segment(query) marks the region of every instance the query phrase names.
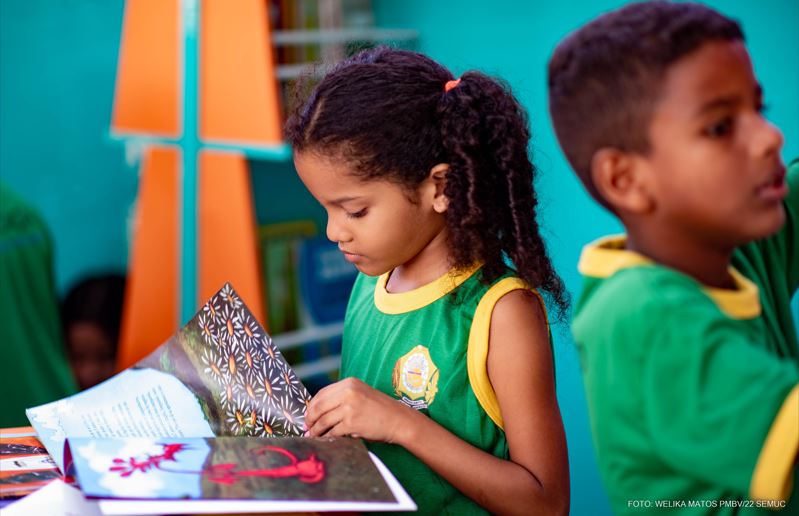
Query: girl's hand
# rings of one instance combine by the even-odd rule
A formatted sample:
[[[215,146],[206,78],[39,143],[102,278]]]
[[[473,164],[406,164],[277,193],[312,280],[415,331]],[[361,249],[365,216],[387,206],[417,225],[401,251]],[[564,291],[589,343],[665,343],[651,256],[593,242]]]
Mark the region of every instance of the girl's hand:
[[[416,411],[404,405],[400,402],[354,378],[347,378],[321,389],[309,404],[305,419],[307,435],[313,437],[326,435],[333,436],[347,436],[391,443],[400,443],[400,433],[409,428],[407,420],[416,415]]]

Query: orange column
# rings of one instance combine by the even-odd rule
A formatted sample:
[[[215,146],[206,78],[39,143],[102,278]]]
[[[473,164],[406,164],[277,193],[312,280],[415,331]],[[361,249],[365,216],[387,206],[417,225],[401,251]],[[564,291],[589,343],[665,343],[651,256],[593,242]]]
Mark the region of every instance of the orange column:
[[[175,282],[178,270],[178,206],[174,200],[178,198],[180,151],[173,147],[151,147],[146,153],[142,162],[137,209],[131,255],[129,259],[128,274],[117,364],[120,370],[132,365],[169,338],[178,326],[178,300]]]
[[[180,137],[178,103],[180,90],[179,79],[179,0],[134,0],[126,2],[123,23],[123,30],[120,45],[112,120],[112,129],[118,133],[137,133],[160,136]]]
[[[281,143],[282,135],[278,85],[275,73],[275,62],[272,50],[265,0],[202,0],[200,91],[201,102],[200,133],[202,139],[259,145]]]
[[[199,222],[202,229],[199,245],[199,294],[202,300],[208,299],[226,282],[230,282],[261,324],[265,322],[264,304],[262,300],[262,279],[258,256],[257,228],[248,167],[244,155],[204,151],[200,155],[200,205]]]

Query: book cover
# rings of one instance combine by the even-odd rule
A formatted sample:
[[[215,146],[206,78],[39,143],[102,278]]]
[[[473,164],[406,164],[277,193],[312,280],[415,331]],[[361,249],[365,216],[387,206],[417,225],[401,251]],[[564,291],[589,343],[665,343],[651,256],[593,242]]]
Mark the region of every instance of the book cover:
[[[216,506],[225,512],[270,511],[414,510],[414,504],[394,480],[393,489],[384,478],[385,470],[381,471],[360,441],[348,438],[309,438],[287,437],[269,438],[218,437],[214,438],[116,439],[71,438],[67,440],[66,463],[69,471],[74,473],[85,496],[97,499],[103,514],[211,512]]]

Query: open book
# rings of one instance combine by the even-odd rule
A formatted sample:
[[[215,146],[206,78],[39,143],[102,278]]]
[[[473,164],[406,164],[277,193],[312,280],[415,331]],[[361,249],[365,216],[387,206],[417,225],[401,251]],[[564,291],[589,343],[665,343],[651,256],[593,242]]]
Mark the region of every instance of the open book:
[[[87,496],[156,499],[176,498],[160,490],[135,490],[166,471],[153,467],[149,473],[135,468],[125,477],[118,473],[119,463],[102,463],[110,456],[138,464],[164,453],[172,453],[170,461],[189,462],[196,474],[183,474],[184,480],[191,477],[197,498],[230,499],[252,502],[254,498],[296,500],[290,481],[304,482],[292,476],[283,477],[280,488],[272,485],[274,477],[249,475],[262,483],[241,490],[239,480],[232,483],[240,487],[226,491],[218,480],[221,464],[232,463],[219,455],[234,454],[248,465],[232,468],[236,471],[281,469],[286,472],[314,456],[326,473],[314,485],[301,488],[324,502],[347,501],[346,507],[326,506],[327,510],[414,510],[413,504],[382,464],[373,466],[361,441],[350,439],[304,439],[304,415],[311,396],[229,283],[211,298],[192,319],[165,343],[131,368],[86,391],[67,398],[26,410],[27,416],[45,447],[61,470],[65,471],[65,458],[72,457],[80,486]],[[371,492],[389,493],[376,507],[372,508]],[[178,512],[204,512],[207,502],[200,508],[181,506]],[[227,501],[216,512],[240,512]],[[247,510],[271,510],[271,506],[245,504]],[[94,489],[104,482],[118,487],[107,491]],[[244,437],[279,438],[272,444]],[[95,481],[100,467],[105,481]],[[351,504],[360,501],[368,504],[358,508]],[[140,504],[133,512],[147,513]],[[193,497],[187,490],[177,497]],[[302,507],[296,510],[326,510]],[[365,459],[368,467],[355,461]],[[160,508],[159,513],[174,512]],[[338,492],[332,486],[344,486]],[[388,489],[387,482],[397,485]]]

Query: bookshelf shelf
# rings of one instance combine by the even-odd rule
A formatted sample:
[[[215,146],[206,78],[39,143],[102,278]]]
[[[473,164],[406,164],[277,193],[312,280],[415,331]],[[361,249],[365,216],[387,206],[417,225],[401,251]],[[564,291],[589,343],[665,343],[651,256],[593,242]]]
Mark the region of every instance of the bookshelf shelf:
[[[314,325],[294,331],[278,334],[273,336],[273,342],[279,350],[283,351],[302,346],[307,343],[337,337],[342,335],[344,324],[342,320],[337,322],[323,325]]]
[[[312,45],[339,44],[354,41],[368,41],[372,42],[391,41],[412,41],[418,39],[418,31],[410,29],[393,29],[360,28],[356,29],[324,30],[277,30],[272,33],[272,43],[277,47],[296,45]]]
[[[264,145],[250,144],[246,142],[228,142],[213,140],[199,139],[203,150],[211,150],[240,153],[249,159],[274,162],[285,162],[291,160],[292,154],[290,146],[286,144],[270,145]],[[136,162],[144,150],[151,145],[167,145],[180,146],[181,142],[178,138],[161,137],[150,135],[141,135],[133,133],[120,133],[112,132],[109,137],[110,141],[124,144],[130,162]]]
[[[294,367],[295,374],[302,379],[338,370],[340,366],[341,355],[331,355],[312,362],[300,364]]]

